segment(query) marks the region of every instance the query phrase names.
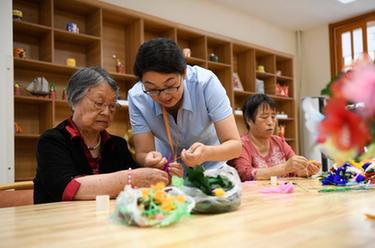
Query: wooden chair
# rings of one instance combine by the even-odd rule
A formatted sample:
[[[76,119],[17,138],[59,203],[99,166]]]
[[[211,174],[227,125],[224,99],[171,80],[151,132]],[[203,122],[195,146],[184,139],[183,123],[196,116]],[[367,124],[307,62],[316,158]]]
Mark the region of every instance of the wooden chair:
[[[28,205],[33,204],[33,188],[34,186],[32,181],[26,181],[24,182],[19,182],[8,184],[0,184],[0,208],[7,207],[12,207],[17,206]]]

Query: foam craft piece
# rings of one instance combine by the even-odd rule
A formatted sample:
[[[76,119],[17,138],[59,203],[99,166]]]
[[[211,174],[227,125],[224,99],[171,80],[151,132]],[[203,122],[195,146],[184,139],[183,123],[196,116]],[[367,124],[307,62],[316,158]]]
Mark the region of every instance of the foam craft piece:
[[[266,188],[260,191],[260,193],[282,193],[284,194],[289,193],[293,193],[294,191],[294,186],[292,182],[286,182],[280,181],[279,184],[279,186],[275,187]]]

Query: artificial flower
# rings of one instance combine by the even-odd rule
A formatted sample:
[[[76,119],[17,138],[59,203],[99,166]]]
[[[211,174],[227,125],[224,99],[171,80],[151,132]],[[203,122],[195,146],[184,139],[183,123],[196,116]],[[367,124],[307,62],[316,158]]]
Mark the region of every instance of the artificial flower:
[[[331,137],[334,144],[338,150],[343,150],[343,151],[352,149],[361,150],[371,138],[367,125],[361,117],[355,113],[351,112],[346,109],[346,103],[344,99],[337,98],[333,98],[327,104],[325,113],[327,117],[321,122],[319,127],[320,133],[319,141],[324,142],[327,138]]]
[[[375,64],[363,64],[356,66],[353,72],[352,78],[344,85],[342,90],[344,95],[349,101],[357,103],[361,102],[364,103],[363,109],[360,111],[366,119],[372,119],[375,115]]]

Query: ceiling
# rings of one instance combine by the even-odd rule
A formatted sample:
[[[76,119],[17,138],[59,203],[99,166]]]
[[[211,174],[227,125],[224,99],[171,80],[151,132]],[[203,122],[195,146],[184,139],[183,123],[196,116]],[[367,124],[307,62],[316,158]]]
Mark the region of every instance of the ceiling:
[[[209,0],[209,1],[219,3],[227,7],[241,11],[278,26],[291,30],[306,30],[321,25],[333,23],[339,21],[375,10],[375,0],[360,0],[347,4],[343,4],[335,0]]]

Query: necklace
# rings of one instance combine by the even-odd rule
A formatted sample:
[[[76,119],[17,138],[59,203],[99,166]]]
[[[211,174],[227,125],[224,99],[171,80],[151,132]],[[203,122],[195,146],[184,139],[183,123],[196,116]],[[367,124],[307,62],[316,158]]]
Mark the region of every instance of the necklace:
[[[99,135],[99,139],[97,144],[96,145],[91,147],[87,146],[88,150],[93,151],[91,150],[96,150],[98,147],[99,149],[99,147],[101,143],[101,135]]]

